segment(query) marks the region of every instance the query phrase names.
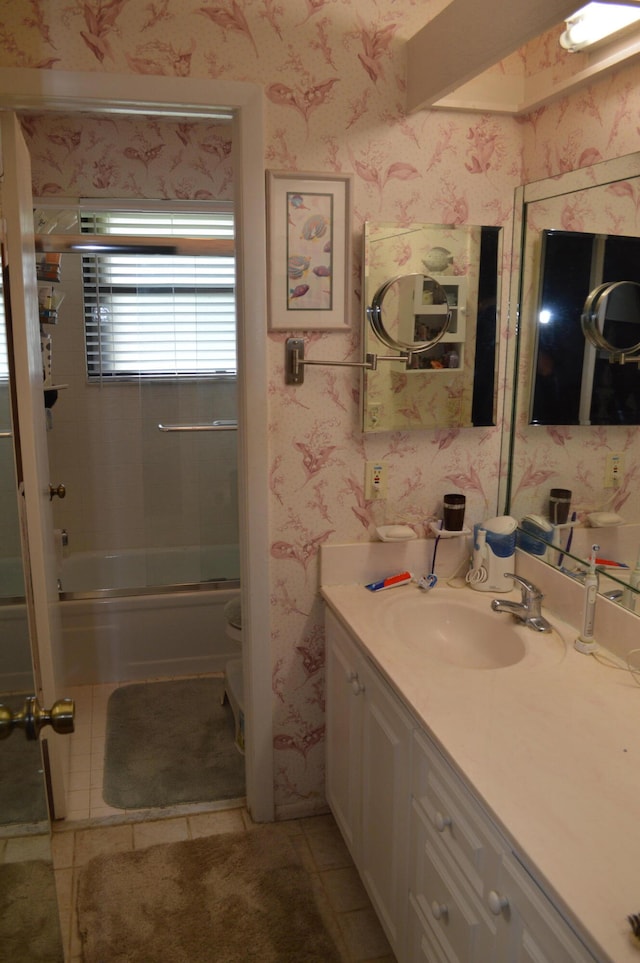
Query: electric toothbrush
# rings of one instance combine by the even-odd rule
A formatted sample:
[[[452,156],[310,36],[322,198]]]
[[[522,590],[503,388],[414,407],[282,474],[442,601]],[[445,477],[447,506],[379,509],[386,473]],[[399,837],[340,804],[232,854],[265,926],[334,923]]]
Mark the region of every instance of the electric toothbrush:
[[[574,646],[578,651],[588,654],[596,651],[599,647],[594,636],[595,610],[598,587],[598,577],[596,571],[596,559],[600,546],[595,544],[591,548],[591,553],[589,563],[589,569],[584,582],[585,593],[584,598],[582,630],[581,634],[574,640]]]

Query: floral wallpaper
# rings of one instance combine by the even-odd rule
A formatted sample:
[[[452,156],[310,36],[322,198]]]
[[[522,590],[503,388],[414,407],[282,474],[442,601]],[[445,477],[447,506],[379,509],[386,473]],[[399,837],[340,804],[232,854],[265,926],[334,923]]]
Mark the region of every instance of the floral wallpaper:
[[[139,2],[135,0],[75,0],[55,9],[36,0],[1,0],[0,65],[120,73],[141,74],[221,78],[254,82],[263,86],[266,105],[266,169],[354,173],[352,324],[347,334],[306,332],[308,357],[358,360],[361,310],[360,252],[363,224],[368,220],[505,226],[504,251],[509,251],[514,187],[523,181],[578,162],[595,148],[605,157],[628,149],[637,129],[640,98],[632,92],[635,73],[522,118],[431,111],[403,112],[404,41],[445,5],[439,0],[221,0]],[[443,491],[457,489],[467,494],[467,517],[470,524],[496,512],[501,428],[443,429],[362,435],[358,422],[359,375],[351,369],[311,368],[302,387],[283,384],[283,332],[267,334],[266,319],[262,331],[269,350],[271,373],[268,398],[270,459],[271,621],[267,629],[272,652],[274,779],[278,814],[291,815],[324,807],[324,660],[323,613],[317,586],[317,553],[326,540],[361,541],[372,539],[376,523],[404,521],[423,534],[426,520],[439,516]],[[76,169],[97,191],[196,198],[226,191],[224,141],[216,130],[200,131],[184,125],[167,139],[158,128],[133,133],[121,119],[94,125],[92,135],[103,142],[76,143],[77,131],[58,131],[58,143],[48,142],[49,172],[35,189],[53,194],[70,191]],[[381,458],[388,467],[388,498],[374,504],[364,497],[364,462]],[[506,290],[501,321],[501,365],[507,345]]]

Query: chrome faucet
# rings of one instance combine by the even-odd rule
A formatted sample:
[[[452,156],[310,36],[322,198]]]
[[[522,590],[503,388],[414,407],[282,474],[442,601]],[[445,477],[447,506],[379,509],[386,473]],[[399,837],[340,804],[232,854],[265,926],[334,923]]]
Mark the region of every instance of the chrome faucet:
[[[513,615],[515,619],[537,632],[551,632],[551,625],[541,614],[541,603],[543,595],[538,588],[522,577],[512,573],[504,573],[507,577],[511,578],[521,586],[521,602],[515,602],[504,599],[492,599],[491,608],[497,612],[507,612]]]

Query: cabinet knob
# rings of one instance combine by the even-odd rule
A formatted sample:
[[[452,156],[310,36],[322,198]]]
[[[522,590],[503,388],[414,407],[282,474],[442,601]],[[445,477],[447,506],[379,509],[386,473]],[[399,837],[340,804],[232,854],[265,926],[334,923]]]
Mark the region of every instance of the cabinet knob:
[[[446,904],[441,904],[436,901],[433,901],[431,907],[432,914],[435,920],[439,920],[444,919],[445,921],[448,916],[448,908]]]
[[[451,818],[447,816],[443,816],[443,814],[436,810],[433,821],[436,829],[440,833],[444,832],[446,828],[452,824]]]
[[[507,897],[502,896],[494,890],[491,890],[488,895],[489,908],[494,915],[499,916],[503,911],[509,907],[509,901]]]
[[[349,684],[350,684],[355,695],[359,695],[365,691],[365,687],[359,680],[357,672],[351,670],[347,675],[347,680]]]

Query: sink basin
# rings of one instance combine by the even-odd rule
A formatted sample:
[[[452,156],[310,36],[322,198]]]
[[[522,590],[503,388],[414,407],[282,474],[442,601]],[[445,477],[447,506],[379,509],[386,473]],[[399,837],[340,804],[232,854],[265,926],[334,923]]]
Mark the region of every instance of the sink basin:
[[[530,630],[516,624],[510,616],[493,612],[489,606],[490,596],[478,600],[461,598],[464,590],[442,590],[443,596],[439,597],[437,588],[433,593],[402,599],[399,595],[385,613],[385,628],[415,650],[424,650],[425,655],[461,667],[473,669],[494,669],[505,668],[521,661],[527,653],[524,634]]]

